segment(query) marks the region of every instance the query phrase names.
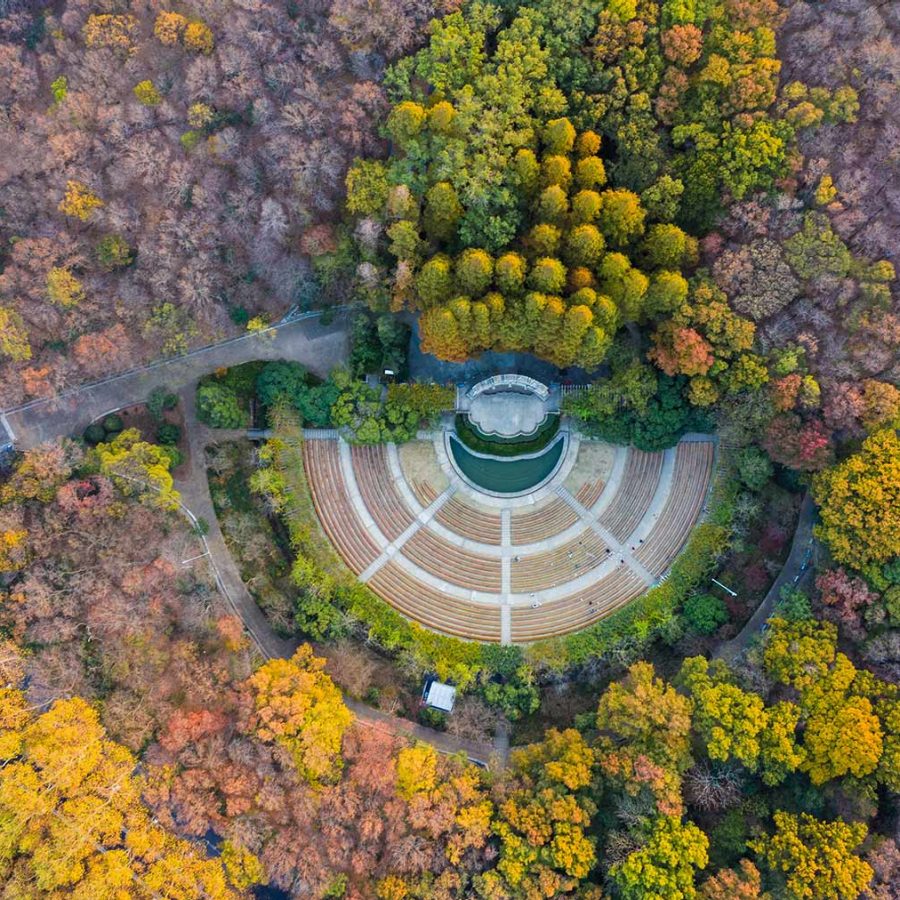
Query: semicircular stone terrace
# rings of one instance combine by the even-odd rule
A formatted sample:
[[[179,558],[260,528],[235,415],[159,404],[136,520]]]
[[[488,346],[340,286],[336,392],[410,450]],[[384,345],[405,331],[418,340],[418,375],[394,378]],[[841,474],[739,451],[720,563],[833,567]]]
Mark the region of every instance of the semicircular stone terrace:
[[[715,440],[705,435],[689,435],[674,448],[656,454],[570,437],[565,459],[549,482],[527,496],[507,498],[482,494],[461,479],[447,460],[443,434],[401,445],[351,446],[333,432],[308,432],[303,456],[314,503],[323,528],[350,569],[404,616],[438,632],[479,641],[526,643],[582,629],[637,597],[664,577],[702,513],[715,459]]]

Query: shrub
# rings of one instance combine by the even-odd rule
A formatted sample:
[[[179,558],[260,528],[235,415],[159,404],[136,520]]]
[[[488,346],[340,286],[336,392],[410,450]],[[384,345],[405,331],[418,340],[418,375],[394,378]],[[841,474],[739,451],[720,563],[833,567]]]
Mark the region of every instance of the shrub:
[[[294,404],[301,414],[305,425],[311,427],[320,428],[329,427],[332,423],[332,410],[340,393],[339,389],[331,381],[327,381],[321,385],[309,387],[294,400]]]
[[[477,452],[498,456],[516,456],[528,453],[535,453],[547,446],[557,434],[560,426],[560,417],[556,415],[549,416],[546,422],[542,423],[535,433],[524,439],[520,438],[506,439],[484,434],[468,420],[468,416],[461,414],[456,417],[456,434],[464,445]]]
[[[245,414],[239,405],[237,397],[234,391],[221,384],[211,383],[199,387],[197,391],[197,411],[200,421],[214,428],[238,428],[244,425],[246,420]]]
[[[772,477],[774,469],[769,459],[762,451],[755,447],[742,448],[737,457],[738,470],[741,480],[753,491],[761,491]]]
[[[683,615],[690,628],[699,634],[710,635],[729,619],[728,611],[723,601],[715,595],[705,594],[692,594],[686,599],[683,608]]]
[[[239,305],[240,306],[232,306],[229,310],[229,317],[234,324],[242,327],[246,326],[249,321],[250,317],[249,311],[244,307]]]
[[[110,414],[105,417],[102,422],[102,426],[107,435],[112,435],[122,431],[124,427],[124,423],[121,417],[116,414]]]
[[[193,130],[189,130],[181,135],[180,142],[184,149],[189,152],[195,148],[203,136],[199,131]]]
[[[140,82],[133,88],[133,92],[138,101],[143,105],[150,107],[158,105],[162,100],[162,96],[154,85],[151,80],[145,80]]]
[[[202,22],[198,21],[194,21],[189,24],[185,30],[184,35],[184,45],[187,49],[207,55],[211,54],[214,48],[214,39],[212,31],[209,26]]]
[[[215,115],[213,109],[207,104],[200,102],[196,102],[189,107],[187,117],[189,125],[194,129],[202,129],[207,127],[213,122]]]
[[[86,222],[93,211],[105,204],[99,197],[92,193],[88,187],[80,182],[68,180],[65,193],[57,208],[66,215]]]
[[[369,216],[381,213],[388,198],[389,190],[384,163],[378,160],[358,160],[350,168],[346,177],[347,199],[346,203],[349,212]]]
[[[88,426],[84,432],[84,438],[89,444],[94,445],[101,443],[106,439],[106,432],[101,423],[95,422]]]
[[[785,585],[781,590],[779,600],[773,615],[794,622],[804,620],[809,620],[814,618],[809,597],[801,591],[796,589],[789,585]]]
[[[544,257],[536,261],[529,274],[529,284],[534,290],[548,294],[559,294],[565,286],[566,280],[566,268],[559,260],[548,257]]]
[[[491,256],[483,250],[475,248],[465,249],[456,262],[455,269],[457,283],[461,291],[465,294],[472,297],[479,297],[489,288],[492,279],[494,266]]]
[[[334,640],[345,634],[346,629],[342,615],[330,600],[314,593],[303,594],[298,598],[294,621],[297,628],[300,632],[316,640]],[[294,579],[297,584],[295,564],[294,571],[295,575]],[[298,559],[297,563],[305,561]]]
[[[173,409],[177,406],[178,400],[178,396],[164,387],[158,386],[151,391],[146,404],[148,411],[155,420],[159,422],[162,421],[164,411]]]
[[[177,444],[181,436],[181,431],[180,427],[172,423],[163,423],[158,428],[156,434],[156,442],[162,445],[173,445]]]
[[[273,405],[280,399],[293,403],[296,397],[303,392],[308,384],[308,375],[306,369],[297,362],[278,360],[268,363],[256,379],[256,393],[259,400],[263,405],[268,407]]]
[[[123,237],[116,234],[109,234],[100,240],[95,249],[95,255],[101,267],[109,271],[131,265],[134,260],[134,252]]]
[[[159,41],[165,45],[172,46],[179,44],[184,34],[188,24],[187,18],[179,13],[163,11],[157,15],[154,26],[154,34]]]
[[[68,84],[67,78],[65,75],[61,75],[51,82],[50,88],[54,99],[54,104],[57,105],[61,103],[66,99]]]
[[[162,445],[161,449],[165,455],[169,458],[169,470],[174,469],[182,463],[184,458],[182,453],[173,445]]]
[[[49,270],[47,277],[47,291],[50,301],[65,308],[75,307],[86,298],[82,284],[67,268],[59,267],[54,267]]]
[[[137,27],[137,21],[132,15],[92,14],[88,18],[82,30],[86,45],[91,49],[102,48],[111,49],[122,57],[127,57],[135,50],[132,35]]]
[[[484,687],[482,692],[485,700],[492,705],[498,707],[513,722],[524,715],[529,715],[537,710],[540,704],[539,694],[535,685],[533,670],[526,664],[522,664],[508,677],[501,681],[491,679]]]
[[[419,721],[424,725],[442,731],[446,729],[447,717],[445,713],[431,707],[425,707],[420,710],[419,717]]]

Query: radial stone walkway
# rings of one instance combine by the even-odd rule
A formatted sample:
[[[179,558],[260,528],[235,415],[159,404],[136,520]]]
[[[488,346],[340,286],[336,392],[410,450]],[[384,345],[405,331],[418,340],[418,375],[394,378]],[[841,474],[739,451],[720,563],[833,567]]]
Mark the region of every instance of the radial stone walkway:
[[[583,480],[577,488],[565,481],[579,451],[577,438],[572,445],[573,459],[546,485],[531,495],[507,499],[482,495],[445,466],[445,486],[433,489],[416,474],[405,470],[397,446],[352,447],[340,438],[324,437],[305,444],[304,459],[315,505],[324,529],[351,570],[404,616],[436,631],[473,640],[526,643],[581,629],[643,593],[666,573],[702,514],[715,456],[714,439],[697,434],[666,452],[651,454],[625,448],[608,449],[612,460],[603,480]],[[442,435],[434,436],[435,471],[440,474]]]

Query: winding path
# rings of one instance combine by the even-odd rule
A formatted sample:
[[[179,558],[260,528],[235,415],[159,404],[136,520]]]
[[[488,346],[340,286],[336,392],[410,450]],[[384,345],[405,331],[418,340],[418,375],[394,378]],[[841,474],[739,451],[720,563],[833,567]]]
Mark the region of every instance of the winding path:
[[[347,358],[348,334],[346,323],[339,318],[329,325],[323,325],[314,313],[257,333],[245,335],[62,392],[54,398],[36,401],[0,412],[0,445],[6,432],[19,450],[30,449],[45,441],[77,433],[101,415],[144,401],[152,390],[160,385],[180,392],[191,456],[188,471],[175,483],[183,498],[183,512],[194,522],[203,518],[209,527],[204,539],[213,573],[226,600],[243,622],[263,658],[290,657],[299,642],[282,638],[275,633],[247,589],[224,541],[210,496],[204,463],[204,449],[208,442],[224,438],[197,422],[194,398],[197,379],[211,370],[257,359],[287,359],[297,361],[321,377]],[[741,655],[771,615],[783,586],[797,582],[809,568],[809,561],[817,546],[812,533],[816,509],[808,493],[804,498],[789,557],[767,596],[739,634],[718,649],[715,655],[732,660]],[[387,714],[345,696],[346,705],[367,725],[427,742],[443,753],[465,752],[469,758],[484,765],[492,758],[503,764],[508,752],[508,735],[500,728],[492,746],[453,737]]]
[[[259,359],[287,359],[299,362],[321,377],[348,358],[348,331],[345,317],[339,315],[330,325],[322,325],[319,314],[308,314],[302,317],[257,333],[248,334],[189,352],[181,356],[165,359],[92,383],[68,389],[51,398],[38,400],[4,411],[2,417],[16,447],[21,450],[29,449],[45,441],[72,434],[104,414],[144,401],[155,387],[164,387],[176,391],[193,384],[203,375],[221,367],[228,367]]]
[[[818,545],[813,533],[816,516],[816,507],[811,495],[808,491],[802,501],[790,552],[778,576],[757,609],[737,635],[729,641],[722,644],[716,649],[714,656],[733,663],[761,632],[765,623],[772,615],[784,587],[799,584],[806,574],[813,571]]]
[[[26,450],[53,439],[75,434],[104,414],[143,402],[156,386],[180,392],[190,453],[189,470],[175,481],[182,498],[182,511],[193,524],[204,519],[208,529],[203,539],[212,571],[226,601],[241,619],[263,658],[291,657],[299,641],[282,638],[275,633],[247,589],[222,536],[208,486],[204,462],[205,444],[226,437],[222,432],[212,432],[197,421],[195,403],[196,384],[200,377],[219,367],[228,367],[259,359],[285,359],[297,361],[322,378],[348,357],[348,329],[344,317],[338,316],[333,323],[324,326],[316,312],[253,334],[248,334],[175,357],[162,360],[95,382],[71,388],[52,398],[36,401],[0,412],[0,446],[5,442],[4,429],[18,450]],[[346,696],[345,703],[365,725],[423,741],[448,754],[463,752],[473,761],[485,765],[493,758],[503,765],[508,747],[505,731],[499,731],[494,746],[463,740],[388,714]]]
[[[246,432],[224,432],[208,429],[196,420],[195,385],[188,385],[180,393],[189,445],[190,461],[188,471],[175,482],[191,517],[205,520],[208,526],[205,542],[210,564],[220,590],[235,613],[241,618],[248,633],[264,659],[290,657],[301,641],[279,637],[271,627],[241,578],[239,570],[223,538],[209,489],[204,460],[204,450],[207,445],[218,440],[245,436]],[[383,712],[345,695],[344,702],[363,723],[386,731],[427,742],[441,752],[452,754],[464,751],[470,760],[486,765],[494,755],[503,763],[505,759],[504,734],[499,734],[494,746],[454,737]]]

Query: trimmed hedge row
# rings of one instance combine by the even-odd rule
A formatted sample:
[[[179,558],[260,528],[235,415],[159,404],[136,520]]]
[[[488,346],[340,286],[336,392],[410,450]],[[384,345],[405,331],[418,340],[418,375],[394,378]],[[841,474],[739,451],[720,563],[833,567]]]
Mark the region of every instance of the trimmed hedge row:
[[[536,452],[546,447],[559,431],[561,419],[559,415],[552,415],[549,420],[541,425],[533,436],[526,438],[511,438],[491,437],[484,434],[463,414],[458,414],[455,423],[457,435],[464,445],[476,452],[499,456],[517,456]]]

